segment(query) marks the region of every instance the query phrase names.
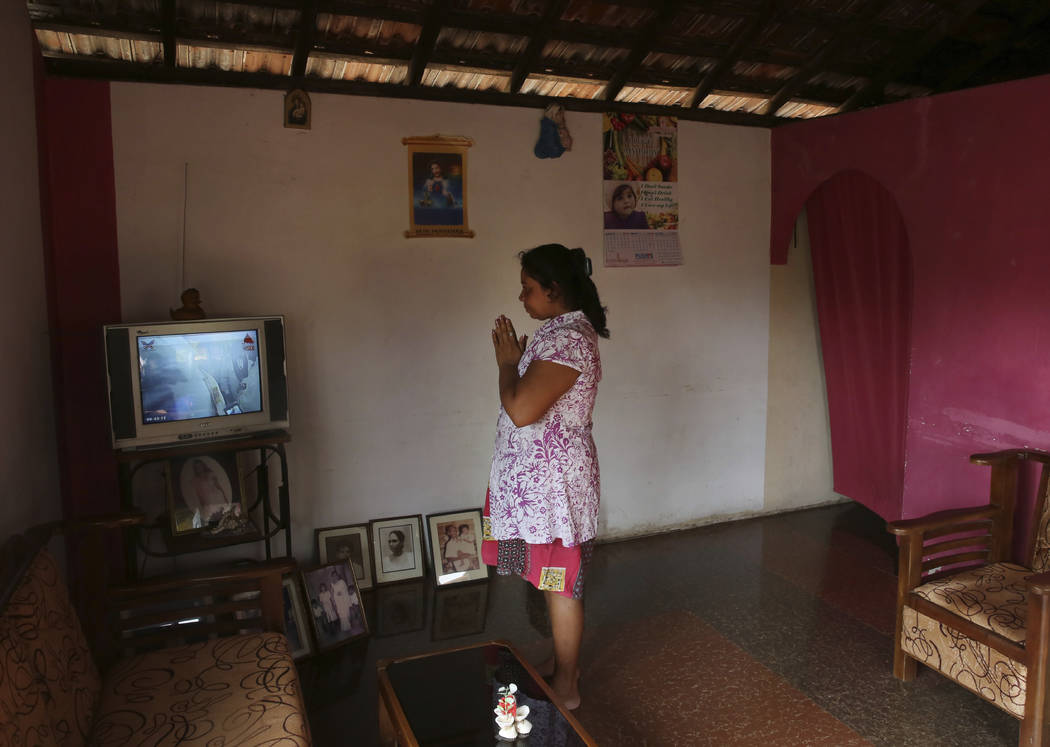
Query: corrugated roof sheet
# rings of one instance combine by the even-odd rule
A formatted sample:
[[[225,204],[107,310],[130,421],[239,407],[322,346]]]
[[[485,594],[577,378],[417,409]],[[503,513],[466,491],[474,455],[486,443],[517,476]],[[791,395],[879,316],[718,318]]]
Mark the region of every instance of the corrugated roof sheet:
[[[418,40],[422,29],[421,25],[410,23],[383,20],[350,15],[342,15],[324,12],[317,14],[316,23],[318,40],[349,40],[366,42],[380,49],[392,47],[412,47]]]
[[[162,43],[121,38],[111,36],[60,32],[37,29],[36,35],[44,55],[76,55],[139,63],[153,64],[164,60]]]
[[[687,104],[692,95],[692,89],[666,86],[641,86],[628,84],[623,87],[616,97],[616,102],[633,103],[644,103],[669,106],[679,106]]]
[[[682,116],[704,118],[703,109],[760,114],[711,119],[768,126],[776,120],[764,114],[766,103],[787,85],[791,98],[775,116],[806,118],[973,85],[1050,71],[1050,5],[1043,11],[1034,0],[988,0],[976,5],[940,0],[892,0],[876,6],[872,0],[708,0],[683,2],[670,18],[661,4],[632,0],[569,0],[559,18],[549,18],[550,0],[387,0],[333,0],[319,6],[286,0],[174,0],[174,11],[162,0],[27,0],[27,8],[50,73],[243,85],[259,85],[260,78],[221,77],[223,71],[272,75],[263,85],[284,86],[293,68],[306,79],[294,81],[309,89],[311,80],[360,81],[397,86],[409,81],[410,61],[423,62],[421,86],[448,89],[441,99],[498,102],[491,97],[471,97],[467,91],[482,91],[603,101],[609,81],[628,81],[616,91],[616,102],[680,110],[689,103],[698,84],[715,86],[699,107],[683,110]],[[163,60],[163,40],[176,39],[176,60]],[[509,90],[513,70],[527,74],[520,91]],[[539,52],[520,68],[534,33]],[[1000,55],[982,66],[982,52],[999,49]],[[326,90],[359,91],[353,86],[326,86]],[[388,91],[393,95],[418,95],[412,89]],[[98,65],[98,61],[121,61],[126,65]],[[179,77],[182,69],[193,69],[194,75]],[[805,69],[808,80],[796,78]]]
[[[181,67],[201,69],[218,69],[226,72],[249,73],[257,73],[261,72],[279,76],[288,76],[291,72],[292,55],[275,51],[262,51],[254,49],[230,48],[217,48],[181,44],[177,45],[177,64]]]
[[[359,81],[372,83],[401,84],[408,78],[408,64],[402,61],[363,59],[312,55],[307,64],[307,75],[329,80]]]
[[[605,82],[560,77],[536,74],[532,74],[527,77],[522,86],[521,93],[534,95],[586,99],[595,100],[603,97],[606,86]]]
[[[439,87],[451,86],[456,88],[483,91],[487,90],[505,92],[509,91],[510,83],[510,73],[496,73],[490,70],[475,69],[456,66],[434,65],[428,65],[422,76],[421,84],[428,86]]]

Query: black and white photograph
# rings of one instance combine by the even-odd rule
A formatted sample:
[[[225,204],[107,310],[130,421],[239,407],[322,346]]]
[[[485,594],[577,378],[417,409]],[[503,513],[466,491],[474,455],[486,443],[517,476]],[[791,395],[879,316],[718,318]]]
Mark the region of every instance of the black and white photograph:
[[[242,515],[242,488],[235,452],[228,452],[209,455],[197,455],[170,460],[168,467],[168,503],[171,520],[171,533],[177,535],[216,529],[223,524],[232,524],[231,519],[240,519]],[[254,531],[255,527],[249,524],[244,531]]]
[[[315,530],[319,562],[323,564],[337,560],[344,560],[350,563],[360,590],[370,590],[374,585],[371,548],[369,542],[368,523],[320,528]]]
[[[344,561],[339,561],[302,571],[302,577],[308,600],[311,623],[318,651],[322,652],[354,639],[368,634],[369,630],[358,590],[349,564]]]
[[[370,521],[370,533],[375,555],[375,580],[377,584],[389,583],[419,578],[425,575],[425,558],[423,545],[422,516],[418,515],[382,519]]]
[[[434,641],[480,633],[484,631],[487,613],[488,584],[476,584],[461,587],[436,590],[432,630],[432,637]]]
[[[439,586],[488,579],[488,567],[481,560],[482,517],[479,509],[428,515],[427,519],[430,541],[431,562],[435,570],[435,584]]]

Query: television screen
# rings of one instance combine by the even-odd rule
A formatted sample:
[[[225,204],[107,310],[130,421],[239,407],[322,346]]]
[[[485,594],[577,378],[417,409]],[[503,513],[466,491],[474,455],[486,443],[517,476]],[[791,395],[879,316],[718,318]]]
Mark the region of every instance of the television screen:
[[[240,437],[289,427],[285,352],[284,321],[282,316],[250,317],[104,325],[111,436],[115,449],[153,448],[198,441]]]
[[[142,425],[257,412],[262,410],[257,328],[231,331],[137,336],[139,367]]]

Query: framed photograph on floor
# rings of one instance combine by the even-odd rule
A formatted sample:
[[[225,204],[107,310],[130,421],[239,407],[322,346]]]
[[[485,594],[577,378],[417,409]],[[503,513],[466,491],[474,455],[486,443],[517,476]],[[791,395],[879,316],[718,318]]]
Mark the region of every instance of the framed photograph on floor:
[[[311,634],[302,600],[297,578],[293,576],[287,576],[282,580],[286,636],[289,643],[289,654],[296,660],[310,655],[312,651]]]
[[[480,510],[473,509],[444,513],[427,515],[430,543],[431,560],[435,571],[435,584],[441,586],[488,579],[488,567],[481,560],[482,519]]]
[[[370,536],[374,551],[375,581],[377,585],[420,578],[425,575],[425,555],[422,526],[422,515],[416,515],[379,519],[370,522]]]
[[[323,652],[370,633],[351,566],[343,560],[300,571],[309,602],[311,624],[318,652]]]
[[[427,588],[422,582],[383,587],[376,592],[376,615],[375,632],[378,637],[398,635],[423,629],[425,625]]]
[[[242,487],[235,451],[207,455],[203,454],[173,459],[168,462],[168,504],[172,536],[215,529],[226,516],[242,515]]]
[[[351,565],[360,590],[368,590],[374,586],[372,551],[369,540],[368,523],[320,528],[315,530],[315,537],[317,545],[319,562],[323,564],[337,560],[347,560]]]
[[[440,640],[482,633],[485,629],[487,610],[488,584],[477,584],[436,590],[431,640]]]

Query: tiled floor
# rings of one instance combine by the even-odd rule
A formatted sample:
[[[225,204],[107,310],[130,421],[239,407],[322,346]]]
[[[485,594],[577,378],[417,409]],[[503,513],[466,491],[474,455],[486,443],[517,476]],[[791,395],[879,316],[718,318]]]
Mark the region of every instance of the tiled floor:
[[[598,546],[588,579],[579,719],[601,745],[951,745],[1016,745],[1019,722],[928,669],[907,685],[892,678],[890,633],[894,615],[896,548],[881,519],[857,504],[849,503]],[[377,742],[376,660],[497,638],[506,639],[539,660],[548,650],[543,600],[519,579],[492,577],[488,583],[434,590],[431,583],[387,587],[365,597],[373,636],[301,664],[305,695],[316,745],[371,745]]]

